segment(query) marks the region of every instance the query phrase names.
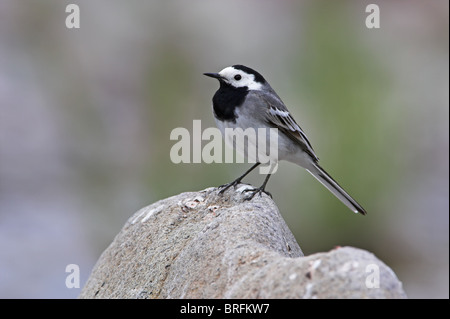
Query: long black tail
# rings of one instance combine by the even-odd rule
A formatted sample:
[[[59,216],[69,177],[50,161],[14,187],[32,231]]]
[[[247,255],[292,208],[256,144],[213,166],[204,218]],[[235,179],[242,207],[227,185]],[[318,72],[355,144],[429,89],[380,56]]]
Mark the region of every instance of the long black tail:
[[[315,163],[306,170],[310,173],[322,184],[340,200],[349,208],[355,213],[359,213],[366,216],[366,212],[363,207],[354,200],[334,179],[322,168],[316,163]]]

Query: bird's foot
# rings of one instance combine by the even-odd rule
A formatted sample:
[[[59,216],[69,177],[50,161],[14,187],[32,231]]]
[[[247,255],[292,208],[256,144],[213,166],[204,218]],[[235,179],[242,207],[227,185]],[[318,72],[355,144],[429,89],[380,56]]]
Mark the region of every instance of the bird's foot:
[[[261,193],[265,193],[267,195],[271,198],[272,198],[272,194],[266,191],[264,185],[258,188],[250,189],[246,189],[242,191],[245,192],[249,192],[251,193],[250,196],[245,197],[245,199],[243,200],[247,201],[251,200],[256,194],[260,194],[258,195],[261,196]]]
[[[219,194],[222,195],[223,195],[223,193],[231,187],[237,188],[235,187],[240,183],[240,179],[234,181],[233,182],[218,186],[219,190],[220,188]]]

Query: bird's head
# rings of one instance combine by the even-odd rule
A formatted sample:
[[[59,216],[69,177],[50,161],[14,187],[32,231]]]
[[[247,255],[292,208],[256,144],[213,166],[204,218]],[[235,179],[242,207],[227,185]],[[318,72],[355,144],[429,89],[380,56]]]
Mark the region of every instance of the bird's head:
[[[204,75],[214,78],[218,79],[222,86],[223,85],[230,86],[236,88],[243,88],[245,87],[249,90],[260,90],[268,84],[262,75],[256,71],[248,67],[241,65],[232,65],[234,66],[227,67],[217,73],[204,73]]]

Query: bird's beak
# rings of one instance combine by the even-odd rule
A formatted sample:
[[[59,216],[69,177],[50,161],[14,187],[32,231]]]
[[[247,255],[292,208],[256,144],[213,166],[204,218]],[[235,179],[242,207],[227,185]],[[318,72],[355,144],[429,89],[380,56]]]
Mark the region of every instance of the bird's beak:
[[[223,77],[218,73],[202,73],[206,76],[218,79],[219,80],[223,79]]]

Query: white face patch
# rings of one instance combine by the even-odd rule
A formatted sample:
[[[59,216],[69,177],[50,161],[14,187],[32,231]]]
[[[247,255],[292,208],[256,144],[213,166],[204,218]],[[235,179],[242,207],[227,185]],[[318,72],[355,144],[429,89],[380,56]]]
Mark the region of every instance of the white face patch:
[[[237,88],[242,87],[248,87],[249,90],[262,90],[262,83],[256,82],[253,74],[249,74],[241,70],[238,70],[232,67],[228,67],[219,72],[219,73],[224,79],[227,83]],[[239,78],[240,75],[240,80]]]

